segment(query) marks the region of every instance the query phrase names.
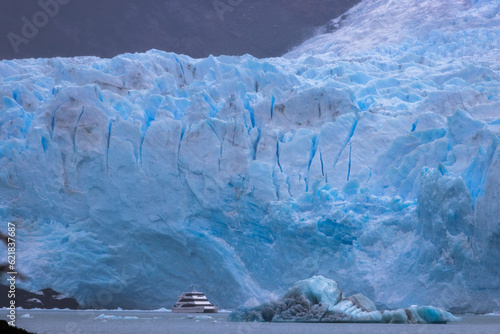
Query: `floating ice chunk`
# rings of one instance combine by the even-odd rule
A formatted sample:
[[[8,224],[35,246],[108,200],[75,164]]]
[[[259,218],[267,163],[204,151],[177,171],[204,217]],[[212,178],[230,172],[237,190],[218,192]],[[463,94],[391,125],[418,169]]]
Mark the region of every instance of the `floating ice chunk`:
[[[290,322],[346,322],[399,323],[405,324],[410,323],[444,323],[454,321],[460,321],[460,319],[445,311],[431,306],[423,307],[413,306],[407,309],[403,309],[379,311],[371,300],[361,294],[350,296],[341,300],[341,293],[336,282],[320,276],[315,276],[309,279],[297,282],[281,299],[249,309],[239,309],[231,314],[228,318],[232,321]]]
[[[36,298],[31,298],[25,301],[28,302],[38,303],[42,304],[41,300],[40,300]]]
[[[452,315],[452,314],[441,309],[430,306],[424,306],[426,307],[409,308],[411,315],[415,312],[427,323],[443,323],[456,321],[460,321],[461,319]]]
[[[382,315],[382,321],[386,323],[395,323],[404,324],[408,323],[408,316],[404,309],[400,309],[398,310],[391,310],[385,311]]]
[[[94,318],[96,320],[135,320],[139,319],[139,317],[133,316],[124,316],[108,315],[102,314]]]
[[[171,312],[171,309],[161,308],[159,309],[157,309],[152,312]]]
[[[198,321],[201,320],[209,320],[213,319],[213,317],[206,315],[188,315],[185,317],[183,318],[189,319],[193,319]]]
[[[293,298],[299,294],[303,294],[312,304],[320,304],[335,305],[341,300],[341,293],[337,282],[327,279],[322,276],[313,276],[312,278],[300,281],[295,283],[294,287],[285,294],[284,298]]]
[[[364,311],[376,311],[377,309],[373,301],[372,301],[361,293],[359,293],[352,296],[348,297],[348,299],[353,300],[353,304],[357,306],[363,310]]]

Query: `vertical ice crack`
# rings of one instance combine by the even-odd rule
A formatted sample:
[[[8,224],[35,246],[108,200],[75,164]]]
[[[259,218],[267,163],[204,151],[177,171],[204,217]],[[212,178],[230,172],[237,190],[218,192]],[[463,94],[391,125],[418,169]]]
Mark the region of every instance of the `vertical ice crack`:
[[[244,102],[244,108],[249,112],[251,120],[252,126],[253,127],[255,127],[255,117],[253,108],[250,106],[250,102],[248,96],[246,96]]]
[[[177,167],[179,175],[179,179],[180,177],[181,173],[180,164],[179,166],[180,160],[180,153],[182,141],[185,134],[186,129],[186,125],[184,123],[183,126],[181,130],[181,133],[178,146],[177,157]]]
[[[290,183],[289,176],[287,176],[286,180],[287,190],[288,188],[288,193],[290,197],[290,198],[294,198],[293,197],[291,193],[291,187]]]
[[[219,135],[217,133],[214,128],[208,121],[208,120],[205,121],[206,123],[212,130],[218,139],[220,142],[221,140],[221,139]]]
[[[270,112],[271,116],[271,120],[273,118],[273,114],[275,102],[275,98],[276,97],[272,96],[271,103],[271,108]]]
[[[235,144],[235,139],[237,128],[237,121],[235,121],[234,124],[233,134],[232,143],[233,147]]]
[[[318,113],[320,120],[322,115],[321,102],[321,97],[323,96],[323,92],[320,92],[318,99]]]
[[[304,180],[306,184],[306,192],[308,192],[309,186],[309,177],[310,169],[311,165],[316,153],[317,149],[318,137],[317,135],[313,135],[311,141],[311,148],[310,155],[308,163],[307,175]]]
[[[58,110],[56,110],[52,116],[51,125],[51,140],[53,140],[53,136],[55,125],[55,112]]]
[[[53,135],[55,128],[55,118],[56,114],[59,109],[61,105],[59,105],[55,110],[52,115],[51,126],[51,132],[50,134],[51,140],[53,139]]]
[[[110,143],[112,128],[112,120],[109,121],[108,130],[107,142],[106,155],[106,170],[108,173],[109,167],[109,153]]]
[[[317,135],[313,135],[311,141],[312,139],[310,155],[308,163],[308,172],[309,172],[313,159],[315,156],[317,149],[318,137]]]
[[[343,152],[347,146],[350,142],[353,136],[358,123],[358,120],[356,120],[353,124],[350,131],[347,136],[343,146],[341,149],[334,162],[332,168],[334,168],[338,162]]]
[[[258,128],[257,127],[258,132],[257,136],[254,141],[253,144],[253,155],[252,160],[256,160],[257,153],[258,147],[261,137],[261,130]]]
[[[184,84],[187,84],[185,74],[184,68],[182,64],[177,57],[174,56],[175,61],[178,63],[181,69],[183,80]]]
[[[219,141],[220,150],[219,154],[218,163],[218,169],[220,175],[220,168],[223,150],[223,141],[217,133],[214,128],[207,119],[206,122],[205,120],[206,124],[210,127],[218,139]]]
[[[349,144],[349,161],[348,166],[347,181],[349,181],[351,169],[351,162],[352,162],[351,158],[352,150],[352,146],[350,142]]]
[[[214,102],[209,95],[205,93],[204,95],[204,99],[205,101],[209,106],[211,110],[210,117],[215,117],[215,115],[217,115],[219,111],[214,103]]]
[[[143,163],[142,158],[142,153],[143,143],[145,139],[146,134],[148,129],[148,127],[146,127],[144,131],[141,135],[141,138],[139,150],[139,165],[141,168]]]
[[[73,150],[74,164],[76,164],[76,133],[78,129],[78,125],[81,118],[85,110],[85,105],[84,107],[83,105],[82,110],[75,124],[74,130],[72,136],[73,146]]]
[[[281,173],[283,173],[283,171],[282,167],[280,163],[279,147],[279,143],[280,141],[278,140],[276,145],[277,145],[276,149],[277,163]]]
[[[222,145],[221,143],[220,150],[218,161],[218,172],[220,175],[221,170],[221,166],[222,150]]]
[[[273,184],[275,188],[276,197],[278,201],[280,200],[279,191],[279,186],[280,185],[276,184],[275,173],[274,167],[273,169],[272,176],[273,180]]]
[[[323,176],[325,176],[324,170],[324,166],[322,157],[322,153],[321,148],[319,149],[320,155],[321,171]]]
[[[365,184],[369,184],[368,183],[370,180],[372,176],[372,168],[370,168],[370,171],[369,176]]]

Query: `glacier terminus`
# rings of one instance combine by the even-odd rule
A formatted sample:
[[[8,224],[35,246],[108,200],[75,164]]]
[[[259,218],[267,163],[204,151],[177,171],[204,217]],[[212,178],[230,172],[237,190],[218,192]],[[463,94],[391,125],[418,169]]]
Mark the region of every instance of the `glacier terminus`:
[[[318,274],[337,280],[346,294],[362,293],[381,307],[395,309],[412,305],[433,305],[456,313],[500,311],[500,0],[365,0],[332,23],[337,29],[313,37],[280,58],[257,59],[249,55],[209,57],[202,59],[155,50],[140,54],[123,54],[108,60],[94,57],[0,60],[0,215],[4,233],[9,220],[17,223],[17,259],[19,271],[32,279],[18,283],[31,292],[48,287],[76,299],[83,307],[153,309],[172,305],[178,293],[195,285],[223,308],[254,306],[282,295],[296,282]]]

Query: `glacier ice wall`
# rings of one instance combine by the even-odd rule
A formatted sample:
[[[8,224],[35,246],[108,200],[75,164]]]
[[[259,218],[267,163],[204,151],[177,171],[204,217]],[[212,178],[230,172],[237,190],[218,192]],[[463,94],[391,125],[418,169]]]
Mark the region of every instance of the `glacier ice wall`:
[[[49,287],[74,297],[85,307],[159,308],[172,305],[178,293],[195,286],[222,307],[234,307],[248,300],[259,301],[281,293],[297,280],[320,274],[343,282],[342,291],[361,292],[379,304],[394,308],[415,304],[431,304],[454,311],[481,312],[500,309],[500,147],[500,120],[499,1],[365,1],[352,10],[333,33],[317,36],[282,58],[257,59],[250,56],[197,59],[153,50],[143,54],[126,54],[108,60],[91,57],[0,61],[0,214],[3,221],[18,221],[18,268],[32,279],[22,285],[32,290]],[[372,19],[383,26],[373,30]]]

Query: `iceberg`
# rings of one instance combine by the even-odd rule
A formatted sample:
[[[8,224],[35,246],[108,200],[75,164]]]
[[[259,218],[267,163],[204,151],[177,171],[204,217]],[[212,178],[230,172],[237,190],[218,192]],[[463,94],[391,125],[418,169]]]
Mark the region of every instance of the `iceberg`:
[[[17,268],[31,279],[18,285],[33,292],[49,287],[91,309],[157,309],[173,305],[178,293],[196,286],[206,292],[214,303],[228,309],[247,303],[257,305],[285,292],[282,287],[315,275],[336,278],[353,300],[338,302],[346,307],[351,302],[368,310],[376,308],[399,309],[411,304],[432,305],[458,313],[486,313],[500,310],[500,65],[498,59],[500,28],[499,1],[365,0],[348,12],[335,31],[316,36],[283,57],[258,59],[251,56],[194,58],[155,50],[105,59],[94,57],[0,60],[0,202],[1,232],[6,233],[7,221],[16,222]],[[330,287],[325,303],[334,304],[336,287]],[[401,311],[392,317],[405,318]]]
[[[428,306],[424,307],[413,306],[404,309],[379,311],[373,302],[360,293],[343,299],[337,282],[320,276],[314,276],[308,279],[300,281],[287,291],[284,296],[276,301],[265,303],[257,307],[248,309],[242,308],[230,314],[229,321],[287,322],[345,322],[368,323],[431,324],[452,322],[461,320],[450,313],[435,307]]]

